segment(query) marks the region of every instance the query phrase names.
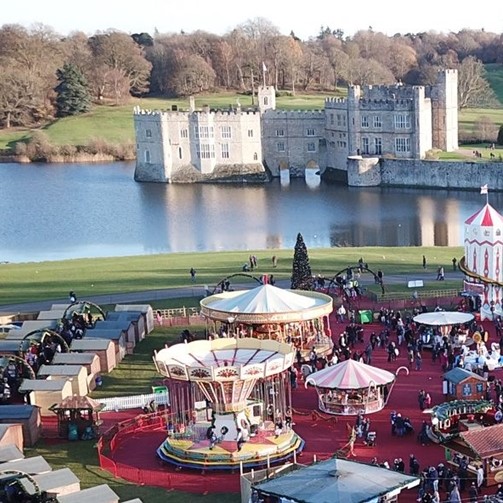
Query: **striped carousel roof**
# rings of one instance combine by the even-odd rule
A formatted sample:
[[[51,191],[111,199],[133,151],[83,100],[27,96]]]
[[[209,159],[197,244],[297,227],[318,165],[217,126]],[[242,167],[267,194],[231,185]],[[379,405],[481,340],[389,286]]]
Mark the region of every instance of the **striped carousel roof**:
[[[486,204],[483,208],[470,217],[465,221],[465,224],[470,225],[474,225],[488,227],[498,227],[503,226],[503,216],[497,211],[489,204]]]
[[[381,385],[392,383],[396,376],[390,372],[352,359],[350,359],[328,367],[309,375],[306,379],[306,385],[310,384],[316,387],[331,389],[343,389],[343,390],[368,388],[370,384]]]
[[[238,317],[237,322],[254,322],[263,323],[281,321],[287,322],[313,318],[328,314],[333,311],[333,299],[329,296],[318,292],[304,291],[294,291],[279,288],[269,284],[265,284],[253,289],[220,293],[206,298],[201,301],[201,310],[202,314],[212,319],[227,320],[228,317]]]

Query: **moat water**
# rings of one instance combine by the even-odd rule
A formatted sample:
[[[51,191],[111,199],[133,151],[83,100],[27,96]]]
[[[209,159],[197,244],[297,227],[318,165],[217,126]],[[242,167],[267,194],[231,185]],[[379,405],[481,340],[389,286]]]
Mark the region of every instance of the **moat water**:
[[[405,189],[357,188],[322,183],[314,188],[307,186],[304,180],[292,180],[289,186],[282,186],[278,180],[266,185],[170,185],[137,183],[133,181],[134,163],[102,164],[0,164],[0,212],[2,224],[0,230],[0,262],[21,262],[196,251],[246,250],[274,248],[293,249],[297,233],[301,232],[308,247],[367,246],[459,246],[463,244],[463,225],[465,220],[483,206],[486,198],[477,192]],[[502,193],[491,193],[490,203],[501,211],[503,200]]]

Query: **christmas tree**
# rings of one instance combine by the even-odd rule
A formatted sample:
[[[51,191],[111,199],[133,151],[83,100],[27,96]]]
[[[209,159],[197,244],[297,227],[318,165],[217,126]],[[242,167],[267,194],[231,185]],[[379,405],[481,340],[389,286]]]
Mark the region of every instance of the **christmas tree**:
[[[311,268],[309,262],[308,252],[301,233],[298,233],[294,253],[292,274],[291,281],[291,289],[312,290],[312,286],[313,284]]]

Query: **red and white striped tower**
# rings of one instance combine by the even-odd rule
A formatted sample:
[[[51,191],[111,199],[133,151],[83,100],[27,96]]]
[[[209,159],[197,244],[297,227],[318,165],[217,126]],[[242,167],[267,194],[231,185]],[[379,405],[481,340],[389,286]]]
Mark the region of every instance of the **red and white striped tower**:
[[[491,319],[495,316],[502,314],[503,270],[502,264],[503,256],[503,216],[494,209],[487,201],[483,208],[466,220],[465,225],[465,235],[464,240],[465,254],[460,266],[465,273],[464,290],[480,297],[481,303],[480,311],[481,319]],[[482,194],[487,194],[487,185],[481,188]]]

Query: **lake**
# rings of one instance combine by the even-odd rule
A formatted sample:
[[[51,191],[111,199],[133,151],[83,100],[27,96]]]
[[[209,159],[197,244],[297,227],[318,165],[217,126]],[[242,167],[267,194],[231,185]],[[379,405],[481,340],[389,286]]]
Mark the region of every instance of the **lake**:
[[[465,220],[484,205],[485,197],[476,192],[379,188],[354,188],[323,183],[314,188],[307,186],[304,180],[292,180],[289,186],[282,186],[278,180],[266,185],[194,184],[183,185],[141,184],[133,181],[134,161],[103,164],[0,164],[2,227],[0,231],[0,262],[20,262],[197,251],[244,250],[294,247],[297,233],[301,232],[308,247],[367,246],[457,246],[463,245],[463,225]],[[491,193],[490,202],[498,210],[502,205],[502,193]]]

